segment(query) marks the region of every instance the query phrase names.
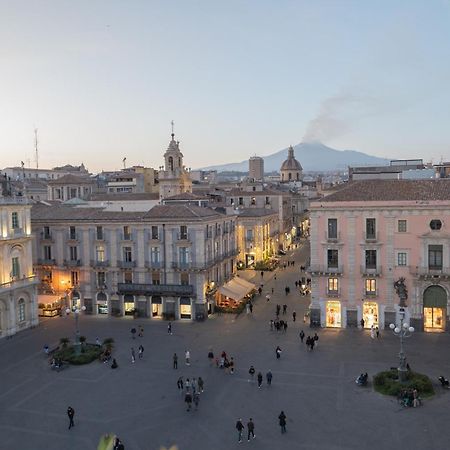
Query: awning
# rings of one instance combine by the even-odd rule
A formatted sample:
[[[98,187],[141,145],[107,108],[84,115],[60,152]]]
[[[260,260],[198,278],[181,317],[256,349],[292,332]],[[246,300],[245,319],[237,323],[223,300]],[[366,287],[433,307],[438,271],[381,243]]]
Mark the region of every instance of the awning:
[[[58,302],[62,299],[61,296],[57,295],[51,295],[43,294],[39,294],[38,297],[38,303],[41,303],[46,305],[49,304],[53,304]]]
[[[235,300],[241,300],[250,292],[255,289],[255,285],[251,283],[236,277],[231,280],[224,285],[220,287],[218,291],[223,295]]]

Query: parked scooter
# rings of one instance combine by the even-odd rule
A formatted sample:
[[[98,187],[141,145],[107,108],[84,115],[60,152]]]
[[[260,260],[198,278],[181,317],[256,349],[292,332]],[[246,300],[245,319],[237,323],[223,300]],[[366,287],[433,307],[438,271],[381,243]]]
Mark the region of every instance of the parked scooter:
[[[366,372],[367,373],[362,373],[357,377],[355,381],[357,385],[362,386],[366,386],[368,381],[368,373]]]

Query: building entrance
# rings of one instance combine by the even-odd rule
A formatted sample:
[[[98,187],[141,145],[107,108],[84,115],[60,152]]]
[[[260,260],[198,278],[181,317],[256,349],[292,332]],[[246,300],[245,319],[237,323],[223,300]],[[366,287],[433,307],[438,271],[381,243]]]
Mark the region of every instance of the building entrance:
[[[441,331],[445,330],[445,326],[447,310],[447,295],[445,290],[440,286],[431,286],[426,289],[423,295],[423,311],[424,331]]]
[[[363,305],[363,310],[364,328],[368,328],[380,326],[378,324],[378,304],[375,302],[364,302]]]
[[[326,305],[326,326],[329,327],[341,327],[341,303],[338,301],[328,301]]]
[[[162,316],[162,311],[163,313],[162,306],[162,301],[161,297],[157,296],[153,297],[152,298],[152,317],[157,318],[163,317]]]

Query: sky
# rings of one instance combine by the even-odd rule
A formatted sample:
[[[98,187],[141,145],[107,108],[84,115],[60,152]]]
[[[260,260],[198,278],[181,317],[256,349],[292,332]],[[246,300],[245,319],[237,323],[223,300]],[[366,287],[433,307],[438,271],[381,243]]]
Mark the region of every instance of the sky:
[[[0,167],[20,165],[21,160],[28,167],[36,167],[33,130],[38,128],[39,168],[83,162],[91,172],[121,168],[124,156],[128,165],[161,166],[170,138],[172,119],[186,166],[192,168],[244,160],[253,155],[264,156],[306,140],[319,140],[336,149],[352,149],[387,158],[422,158],[427,161],[450,160],[450,0],[397,1],[305,0],[179,0],[144,1],[130,0],[0,0]]]

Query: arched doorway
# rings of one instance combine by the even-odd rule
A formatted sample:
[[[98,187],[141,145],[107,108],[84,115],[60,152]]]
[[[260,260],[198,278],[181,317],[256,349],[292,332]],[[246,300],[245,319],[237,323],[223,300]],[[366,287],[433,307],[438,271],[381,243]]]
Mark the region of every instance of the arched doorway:
[[[108,314],[107,296],[105,292],[100,292],[98,293],[97,294],[97,310],[98,314]]]
[[[423,309],[424,331],[441,331],[445,330],[447,303],[447,292],[440,286],[429,286],[424,292],[423,297]]]

